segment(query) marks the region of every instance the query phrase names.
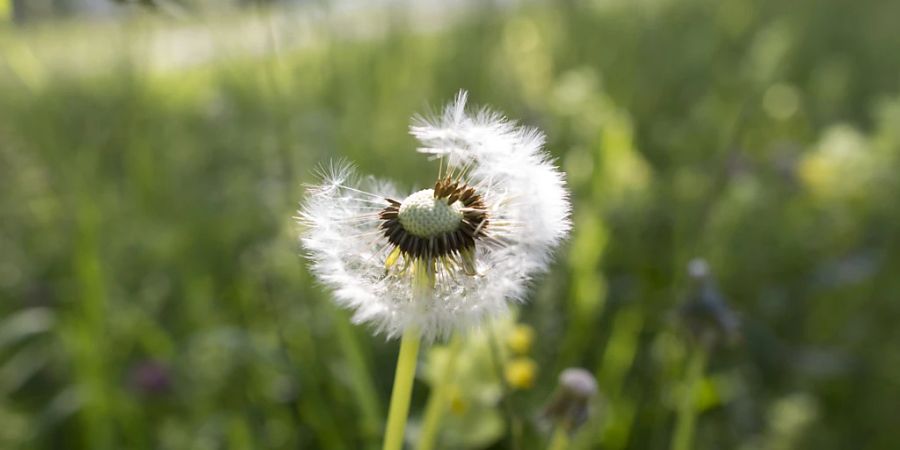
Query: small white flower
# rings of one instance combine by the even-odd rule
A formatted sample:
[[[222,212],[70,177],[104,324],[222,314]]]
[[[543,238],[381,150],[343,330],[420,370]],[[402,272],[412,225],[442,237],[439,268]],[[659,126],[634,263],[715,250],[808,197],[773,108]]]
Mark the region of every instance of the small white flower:
[[[542,147],[545,136],[536,129],[520,127],[496,113],[483,109],[472,115],[465,112],[466,93],[462,91],[437,119],[416,118],[410,132],[423,143],[419,151],[440,159],[440,169],[434,187],[401,196],[390,183],[358,177],[348,164],[338,164],[323,172],[323,183],[310,188],[298,216],[305,228],[301,238],[317,277],[333,290],[338,303],[355,311],[354,322],[373,324],[378,330],[393,338],[411,326],[417,326],[427,341],[479,324],[483,319],[507,311],[510,302],[523,300],[530,277],[546,269],[553,250],[570,229],[570,206],[564,178]]]

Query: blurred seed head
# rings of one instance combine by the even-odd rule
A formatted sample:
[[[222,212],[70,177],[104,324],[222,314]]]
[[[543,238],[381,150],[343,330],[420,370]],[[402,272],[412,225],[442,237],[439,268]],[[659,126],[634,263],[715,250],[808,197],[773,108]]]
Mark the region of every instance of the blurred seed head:
[[[710,275],[710,270],[709,265],[705,259],[699,258],[695,258],[688,263],[688,272],[691,277],[696,280],[702,280],[707,279]]]
[[[558,426],[562,427],[568,432],[573,432],[590,418],[592,408],[591,404],[593,399],[598,393],[598,387],[595,377],[587,370],[580,368],[569,368],[560,373],[558,386],[542,414],[542,418]]]
[[[689,262],[687,269],[690,280],[690,287],[684,302],[679,309],[679,318],[693,339],[702,345],[710,346],[733,342],[739,338],[740,330],[740,322],[738,316],[729,306],[726,300],[714,282],[709,264],[703,258],[696,258]]]

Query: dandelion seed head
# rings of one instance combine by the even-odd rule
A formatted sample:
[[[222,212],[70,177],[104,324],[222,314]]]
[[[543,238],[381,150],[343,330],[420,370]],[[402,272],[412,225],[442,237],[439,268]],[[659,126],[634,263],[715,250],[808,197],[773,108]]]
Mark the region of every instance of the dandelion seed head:
[[[437,118],[416,118],[410,132],[422,143],[419,151],[440,160],[435,185],[403,196],[391,183],[357,175],[352,165],[338,162],[319,171],[321,182],[309,188],[298,217],[303,227],[302,240],[316,277],[332,290],[337,303],[354,311],[354,322],[372,324],[376,331],[391,337],[400,335],[406,327],[417,326],[427,341],[447,336],[453,331],[478,326],[484,319],[506,312],[511,303],[523,301],[529,280],[547,269],[553,250],[570,230],[570,207],[564,177],[543,149],[544,137],[538,130],[518,126],[486,108],[469,115],[465,107],[466,95],[463,91]]]
[[[424,189],[409,196],[402,201],[398,213],[399,224],[408,232],[418,237],[424,238],[437,237],[456,230],[463,218],[462,206],[460,202],[456,201],[451,204],[447,199],[435,197],[434,189]]]

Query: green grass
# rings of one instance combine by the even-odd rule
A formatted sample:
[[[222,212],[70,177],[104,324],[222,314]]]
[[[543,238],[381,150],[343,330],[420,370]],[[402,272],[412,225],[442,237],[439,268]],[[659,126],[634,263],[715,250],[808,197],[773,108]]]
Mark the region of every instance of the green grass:
[[[302,45],[281,45],[261,56],[241,48],[241,35],[271,50],[259,34],[226,33],[234,23],[268,23],[265,16],[211,19],[195,24],[74,25],[0,32],[0,448],[120,449],[379,448],[398,345],[353,325],[306,272],[292,216],[316,165],[340,157],[356,162],[362,171],[400,180],[409,190],[426,184],[437,168],[414,153],[408,117],[448,101],[460,87],[470,90],[473,103],[491,105],[549,134],[548,147],[568,173],[575,203],[574,234],[517,318],[538,330],[532,357],[541,369],[534,389],[510,392],[503,404],[475,405],[444,421],[447,442],[499,417],[501,432],[484,431],[480,448],[545,448],[548,438],[533,421],[553,391],[558,371],[575,364],[596,371],[604,400],[572,445],[577,448],[668,449],[688,350],[673,312],[688,291],[685,267],[694,256],[708,258],[722,292],[743,318],[742,340],[713,353],[697,396],[696,449],[891,449],[900,438],[900,361],[897,357],[900,280],[900,186],[895,175],[900,167],[900,31],[895,27],[900,8],[891,2],[700,0],[628,2],[615,0],[464,13],[435,32],[399,16],[385,30],[350,39],[326,24],[316,24]],[[212,57],[166,65],[167,51],[153,50],[152,38],[177,28],[213,37]],[[149,360],[163,365],[171,381],[161,392],[136,388],[135,372]],[[413,392],[413,420],[423,413],[429,385],[420,381]],[[495,370],[471,369],[474,384],[497,385]]]

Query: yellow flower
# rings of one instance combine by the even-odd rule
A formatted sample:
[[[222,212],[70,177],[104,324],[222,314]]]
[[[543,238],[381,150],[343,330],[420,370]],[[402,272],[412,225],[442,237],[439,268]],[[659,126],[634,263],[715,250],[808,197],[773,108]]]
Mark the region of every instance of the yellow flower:
[[[531,350],[535,335],[533,328],[525,324],[517,324],[509,333],[507,336],[507,345],[512,352],[519,355],[527,354]]]
[[[799,178],[805,187],[814,197],[826,201],[849,201],[866,199],[877,181],[881,164],[870,143],[864,135],[854,128],[847,125],[838,125],[827,129],[815,150],[805,154],[798,164],[797,170]]]
[[[448,405],[450,412],[457,416],[461,416],[469,409],[469,404],[463,396],[463,394],[459,386],[453,385],[448,390]]]
[[[505,378],[510,387],[521,390],[533,388],[537,377],[537,365],[532,359],[525,357],[512,359],[505,367]]]

